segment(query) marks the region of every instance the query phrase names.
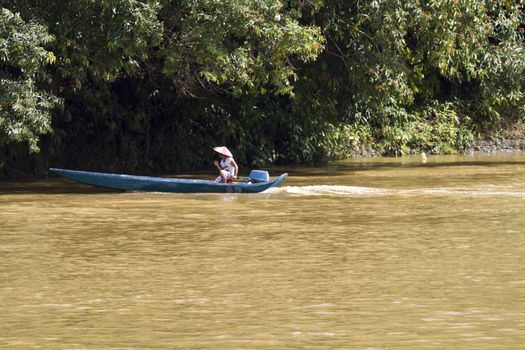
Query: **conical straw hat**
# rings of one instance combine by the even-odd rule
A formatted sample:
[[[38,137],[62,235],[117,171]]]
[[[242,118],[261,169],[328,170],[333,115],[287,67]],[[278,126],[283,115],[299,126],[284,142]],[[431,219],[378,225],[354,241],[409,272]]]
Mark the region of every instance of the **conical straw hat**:
[[[212,148],[214,151],[218,153],[229,157],[233,157],[232,153],[229,151],[227,147],[223,146],[217,146]]]

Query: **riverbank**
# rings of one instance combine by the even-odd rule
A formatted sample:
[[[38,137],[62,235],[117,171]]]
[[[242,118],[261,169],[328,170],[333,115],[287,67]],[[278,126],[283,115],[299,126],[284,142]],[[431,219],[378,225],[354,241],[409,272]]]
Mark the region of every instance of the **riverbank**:
[[[525,152],[525,130],[515,130],[515,129],[499,135],[487,135],[478,138],[473,141],[469,148],[462,152],[457,153],[474,154],[478,153],[483,154],[504,153],[521,152]],[[364,144],[358,145],[352,144],[348,146],[348,152],[353,158],[357,158],[361,157],[366,158],[372,158],[385,156],[382,149],[368,144]],[[418,154],[422,152],[419,150],[410,150],[409,154]]]
[[[470,147],[469,153],[487,153],[510,152],[520,152],[525,151],[525,136],[517,138],[491,139],[491,138],[476,140],[471,148]]]
[[[525,127],[516,125],[498,133],[486,134],[472,141],[469,147],[463,151],[451,152],[441,153],[478,154],[491,154],[502,153],[525,152]],[[47,170],[48,166],[57,166],[55,162],[51,164],[38,154],[33,154],[27,162],[22,162],[23,166],[18,165],[16,168],[12,163],[9,171],[0,169],[0,179],[8,180],[25,180],[49,177]],[[379,146],[380,142],[372,143],[365,143],[349,142],[343,152],[346,158],[379,158],[388,156],[384,149]],[[157,175],[160,173],[173,173],[173,171],[168,171],[157,169],[134,169],[112,170],[108,168],[103,168],[98,170],[110,172],[119,172],[148,175]],[[438,154],[419,149],[410,149],[408,152],[396,154],[400,156],[414,154],[419,154],[423,152],[427,154]],[[76,169],[87,170],[95,170],[84,164],[85,167],[72,167]],[[185,170],[177,171],[195,171],[200,167],[193,167]],[[285,161],[278,164],[285,165]],[[249,168],[249,166],[241,165],[245,168]],[[66,164],[62,167],[71,167]],[[337,159],[341,157],[335,157],[331,159]]]
[[[517,123],[512,125],[508,125],[504,130],[491,134],[487,134],[482,137],[477,138],[469,149],[469,153],[495,153],[518,152],[525,151],[525,126],[521,123]]]

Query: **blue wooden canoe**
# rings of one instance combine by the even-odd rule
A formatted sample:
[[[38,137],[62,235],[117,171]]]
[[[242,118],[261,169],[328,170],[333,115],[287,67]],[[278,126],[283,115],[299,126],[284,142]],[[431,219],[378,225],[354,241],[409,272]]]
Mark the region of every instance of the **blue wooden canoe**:
[[[241,182],[232,184],[217,183],[211,180],[172,178],[155,177],[93,172],[70,170],[66,169],[50,168],[49,170],[57,175],[86,184],[107,188],[134,191],[161,192],[194,193],[257,193],[279,185],[289,175],[286,173],[270,181],[255,183],[245,183]]]

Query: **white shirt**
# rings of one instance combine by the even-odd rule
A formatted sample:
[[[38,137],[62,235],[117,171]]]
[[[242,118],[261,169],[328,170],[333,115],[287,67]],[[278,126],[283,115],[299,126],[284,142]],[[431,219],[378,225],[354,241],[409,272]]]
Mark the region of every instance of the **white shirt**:
[[[226,158],[222,158],[219,163],[220,167],[226,171],[232,176],[234,176],[234,169],[232,165],[232,163],[233,157],[228,157]]]

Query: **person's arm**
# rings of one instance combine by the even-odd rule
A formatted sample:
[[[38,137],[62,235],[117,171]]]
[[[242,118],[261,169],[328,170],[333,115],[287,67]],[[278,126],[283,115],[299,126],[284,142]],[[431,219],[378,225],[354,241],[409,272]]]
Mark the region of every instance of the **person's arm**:
[[[213,161],[214,167],[215,165],[218,170],[222,170],[220,166],[218,161],[216,160]]]
[[[231,164],[233,168],[234,172],[233,176],[236,178],[238,174],[238,166],[233,158],[232,160],[231,158]]]

